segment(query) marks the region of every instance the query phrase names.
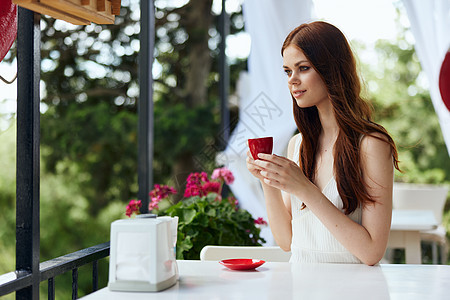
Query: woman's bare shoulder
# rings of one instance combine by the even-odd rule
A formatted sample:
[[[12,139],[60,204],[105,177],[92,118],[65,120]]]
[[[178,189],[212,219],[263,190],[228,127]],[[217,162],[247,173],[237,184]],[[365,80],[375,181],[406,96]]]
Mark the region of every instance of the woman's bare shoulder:
[[[386,135],[378,132],[374,132],[363,136],[361,140],[360,149],[363,156],[371,157],[388,158],[392,157],[392,151],[391,146]]]

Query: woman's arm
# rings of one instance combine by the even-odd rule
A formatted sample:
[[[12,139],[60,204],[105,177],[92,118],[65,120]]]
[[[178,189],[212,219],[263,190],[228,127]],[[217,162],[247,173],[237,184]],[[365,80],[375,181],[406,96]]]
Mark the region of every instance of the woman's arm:
[[[277,244],[285,251],[290,251],[291,239],[292,241],[291,209],[290,194],[268,185],[263,182],[264,178],[261,174],[262,170],[248,152],[247,165],[250,172],[261,181],[262,186],[265,198],[268,220],[272,233]],[[294,151],[297,135],[291,138],[288,147],[288,157],[292,158]]]
[[[260,173],[265,177],[264,182],[269,186],[281,189],[295,195],[304,202],[309,209],[314,213],[340,243],[363,262],[368,265],[372,265],[378,263],[384,255],[390,230],[392,207],[393,165],[390,146],[384,141],[371,136],[365,136],[361,142],[361,162],[363,173],[363,179],[368,188],[368,192],[372,199],[377,201],[373,204],[368,204],[363,207],[362,214],[362,224],[360,225],[352,220],[337,208],[323,195],[319,189],[304,176],[302,172],[298,172],[298,165],[284,158],[278,156],[261,154],[260,157],[266,161],[258,160],[257,162],[265,170]]]

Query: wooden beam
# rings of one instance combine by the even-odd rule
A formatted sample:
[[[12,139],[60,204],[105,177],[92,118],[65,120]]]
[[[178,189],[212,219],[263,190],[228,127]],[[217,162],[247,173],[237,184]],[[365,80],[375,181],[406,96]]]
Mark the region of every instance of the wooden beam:
[[[95,1],[97,2],[97,11],[102,11],[102,12],[106,10],[106,4],[105,2],[107,1],[103,0],[99,0]]]
[[[91,22],[85,19],[61,10],[47,5],[39,2],[35,0],[13,0],[13,3],[30,10],[38,13],[50,16],[56,19],[60,19],[66,21],[75,25],[89,25]]]
[[[115,17],[112,13],[112,2],[104,0],[13,0],[14,3],[20,6],[39,13],[48,15],[57,19],[61,19],[76,25],[87,25],[91,22],[99,24],[114,24]],[[118,1],[119,13],[120,11],[120,1]],[[117,6],[117,1],[114,1],[114,6]]]
[[[106,1],[106,11],[102,12],[97,10],[97,1],[90,1],[89,5],[83,6],[81,4],[81,0],[40,0],[40,3],[48,5],[69,13],[70,14],[75,15],[88,20],[95,23],[100,24],[114,24],[114,16],[106,12],[110,11],[110,3]]]
[[[114,15],[120,15],[121,1],[122,0],[110,0],[111,2],[111,13]]]

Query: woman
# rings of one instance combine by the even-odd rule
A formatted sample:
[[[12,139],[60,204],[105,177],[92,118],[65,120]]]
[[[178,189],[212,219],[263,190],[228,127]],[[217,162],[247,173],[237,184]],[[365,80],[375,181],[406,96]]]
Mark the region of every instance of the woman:
[[[269,223],[276,242],[283,250],[292,252],[291,262],[365,263],[370,266],[378,263],[385,253],[391,222],[394,167],[398,169],[397,151],[393,140],[382,126],[372,122],[370,108],[360,95],[361,88],[354,57],[346,38],[337,28],[327,22],[313,22],[297,27],[288,35],[282,46],[283,65],[288,81],[288,86],[292,96],[294,116],[299,132],[289,141],[288,158],[275,155],[259,154],[259,159],[254,160],[248,152],[247,165],[250,172],[261,181],[266,201]]]

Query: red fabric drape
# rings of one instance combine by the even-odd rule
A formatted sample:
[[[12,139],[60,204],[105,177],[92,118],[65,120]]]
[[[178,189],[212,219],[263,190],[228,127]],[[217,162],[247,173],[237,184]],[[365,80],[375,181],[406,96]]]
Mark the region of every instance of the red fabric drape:
[[[13,4],[11,0],[1,0],[0,3],[0,62],[2,61],[11,47],[16,37],[17,33],[17,6]]]
[[[439,87],[442,99],[445,105],[450,112],[450,52],[447,52],[441,67],[439,78]]]

